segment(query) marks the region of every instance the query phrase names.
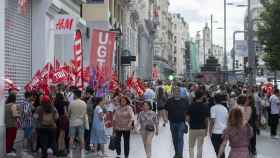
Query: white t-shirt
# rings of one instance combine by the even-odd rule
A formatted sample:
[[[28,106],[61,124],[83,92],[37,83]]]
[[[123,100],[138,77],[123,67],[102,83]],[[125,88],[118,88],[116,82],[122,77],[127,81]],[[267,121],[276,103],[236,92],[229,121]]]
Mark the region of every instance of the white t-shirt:
[[[155,97],[155,92],[151,89],[150,88],[146,89],[146,91],[144,93],[144,97],[145,101],[153,101],[153,100]]]
[[[228,112],[227,108],[220,104],[217,104],[212,107],[211,108],[211,119],[215,119],[213,130],[212,134],[223,134],[223,131],[226,129],[227,125],[228,116]]]
[[[279,114],[279,112],[280,108],[279,110],[280,101],[279,97],[275,96],[277,95],[272,95],[269,100],[270,101],[271,109],[271,114]]]

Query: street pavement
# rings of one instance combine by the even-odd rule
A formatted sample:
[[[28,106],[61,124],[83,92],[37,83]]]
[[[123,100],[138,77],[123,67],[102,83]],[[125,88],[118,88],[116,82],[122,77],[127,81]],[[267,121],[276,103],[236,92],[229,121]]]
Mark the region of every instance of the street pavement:
[[[152,148],[153,148],[152,154],[152,158],[172,158],[174,154],[170,131],[168,126],[166,127],[161,127],[159,136],[155,136],[153,142]],[[258,158],[279,158],[280,152],[279,148],[280,146],[280,140],[274,140],[270,139],[268,132],[262,131],[262,135],[257,137],[257,144]],[[145,158],[145,153],[140,134],[132,134],[131,141],[131,145],[130,158]],[[216,158],[210,140],[206,138],[204,146],[203,158]],[[37,158],[39,155],[32,155],[34,156],[24,154],[23,156],[21,153],[21,145],[20,140],[16,145],[18,153],[18,158]],[[187,134],[185,137],[184,158],[188,158],[188,151]],[[86,158],[102,158],[99,156],[95,156],[91,153],[86,154]],[[115,153],[107,150],[108,158],[116,157]],[[80,155],[78,151],[74,151],[74,158],[80,158]],[[229,150],[228,146],[226,150],[228,155]]]

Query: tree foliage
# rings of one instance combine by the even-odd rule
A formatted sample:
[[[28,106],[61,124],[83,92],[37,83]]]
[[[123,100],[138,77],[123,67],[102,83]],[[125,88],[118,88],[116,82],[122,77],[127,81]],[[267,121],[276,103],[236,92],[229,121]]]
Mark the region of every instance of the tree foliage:
[[[264,47],[265,53],[264,60],[269,68],[272,70],[280,70],[280,0],[264,0],[262,1],[264,8],[264,9],[262,13],[261,14],[261,21],[258,26],[258,33],[257,31],[258,38],[261,43]]]

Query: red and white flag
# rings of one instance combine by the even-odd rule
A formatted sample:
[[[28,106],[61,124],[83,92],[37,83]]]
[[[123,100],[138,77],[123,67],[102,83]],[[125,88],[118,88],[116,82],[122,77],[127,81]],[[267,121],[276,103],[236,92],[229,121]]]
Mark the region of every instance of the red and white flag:
[[[37,87],[38,87],[39,84],[41,80],[41,71],[39,70],[38,69],[32,79],[31,84],[30,82],[30,86],[34,88]]]
[[[41,78],[45,80],[48,80],[50,77],[51,72],[52,74],[53,68],[53,67],[51,63],[47,63],[43,68],[41,72]]]
[[[26,16],[27,15],[28,5],[28,0],[18,0],[18,5],[19,11],[21,15]]]
[[[111,81],[112,75],[112,62],[113,54],[115,43],[115,36],[116,36],[114,32],[105,31],[101,30],[93,30],[92,37],[91,49],[90,56],[90,64],[91,70],[95,71],[96,76],[92,77],[96,79],[99,85],[100,86]]]
[[[68,81],[68,75],[66,71],[62,68],[58,69],[58,70],[54,72],[52,79],[52,82],[55,84],[66,82]]]
[[[75,66],[76,77],[75,78],[75,86],[80,87],[78,88],[83,88],[84,84],[83,75],[83,63],[82,65],[83,60],[82,45],[82,35],[80,30],[78,30],[77,32],[76,30],[74,45],[74,60],[72,62]]]

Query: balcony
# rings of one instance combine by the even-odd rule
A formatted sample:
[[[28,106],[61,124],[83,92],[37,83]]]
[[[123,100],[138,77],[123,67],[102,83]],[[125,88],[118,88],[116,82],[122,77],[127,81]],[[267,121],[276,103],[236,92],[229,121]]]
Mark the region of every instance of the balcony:
[[[88,3],[82,4],[82,16],[87,22],[90,26],[90,27],[107,30],[111,28],[110,17],[110,7],[109,0],[104,0],[104,3]]]

